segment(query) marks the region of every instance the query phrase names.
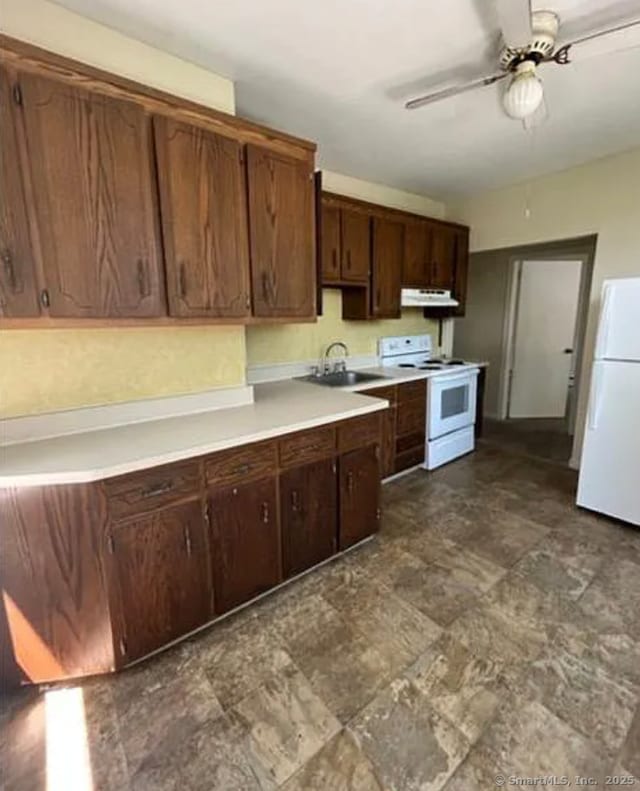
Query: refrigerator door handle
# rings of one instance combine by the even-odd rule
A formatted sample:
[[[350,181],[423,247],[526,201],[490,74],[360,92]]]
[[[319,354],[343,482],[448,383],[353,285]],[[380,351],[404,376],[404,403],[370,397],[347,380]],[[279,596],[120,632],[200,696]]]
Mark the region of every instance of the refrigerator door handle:
[[[595,349],[595,359],[601,359],[606,356],[610,326],[610,317],[613,299],[613,290],[610,284],[606,284],[603,289],[603,303]]]
[[[596,361],[593,368],[591,387],[591,394],[589,406],[589,420],[588,424],[590,430],[596,430],[597,428],[600,410],[600,406],[602,393],[602,375],[601,366]]]

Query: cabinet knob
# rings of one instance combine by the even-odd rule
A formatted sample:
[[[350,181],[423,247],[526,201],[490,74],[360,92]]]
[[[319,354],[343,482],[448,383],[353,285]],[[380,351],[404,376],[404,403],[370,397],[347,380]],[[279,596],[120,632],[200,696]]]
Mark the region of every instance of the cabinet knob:
[[[184,528],[184,543],[187,556],[191,557],[192,553],[192,546],[190,533],[189,529],[186,525]]]
[[[350,494],[353,490],[354,482],[354,478],[353,473],[349,470],[346,477],[347,489]]]
[[[291,493],[291,506],[293,511],[296,512],[299,510],[299,495],[297,491],[295,490],[294,489]]]
[[[269,506],[266,502],[262,504],[262,522],[266,524],[267,523],[269,522]]]

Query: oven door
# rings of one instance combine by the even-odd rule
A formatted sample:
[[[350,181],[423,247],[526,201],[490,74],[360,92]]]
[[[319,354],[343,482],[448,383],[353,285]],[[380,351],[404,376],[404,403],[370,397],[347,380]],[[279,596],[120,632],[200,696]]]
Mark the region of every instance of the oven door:
[[[429,378],[428,395],[428,439],[434,439],[474,424],[476,415],[476,397],[478,369],[470,369],[455,373],[436,376]]]

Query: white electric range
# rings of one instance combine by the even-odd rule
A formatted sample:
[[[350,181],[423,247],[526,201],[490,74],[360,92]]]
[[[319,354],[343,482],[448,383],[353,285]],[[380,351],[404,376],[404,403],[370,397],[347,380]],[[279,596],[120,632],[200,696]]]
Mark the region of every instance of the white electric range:
[[[432,341],[430,335],[411,336],[397,336],[382,338],[379,342],[379,354],[381,365],[385,367],[408,368],[432,372],[427,381],[427,416],[425,457],[424,468],[431,470],[473,450],[475,446],[474,426],[476,415],[476,398],[478,369],[474,364],[458,359],[432,357]]]

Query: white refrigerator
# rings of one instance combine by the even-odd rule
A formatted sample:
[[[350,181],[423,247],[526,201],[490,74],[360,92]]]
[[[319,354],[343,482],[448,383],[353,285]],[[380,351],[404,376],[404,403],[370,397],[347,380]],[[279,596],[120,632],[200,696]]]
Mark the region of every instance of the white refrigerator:
[[[578,505],[640,526],[640,277],[634,278],[605,280],[603,290],[602,307],[597,336],[577,496]]]

